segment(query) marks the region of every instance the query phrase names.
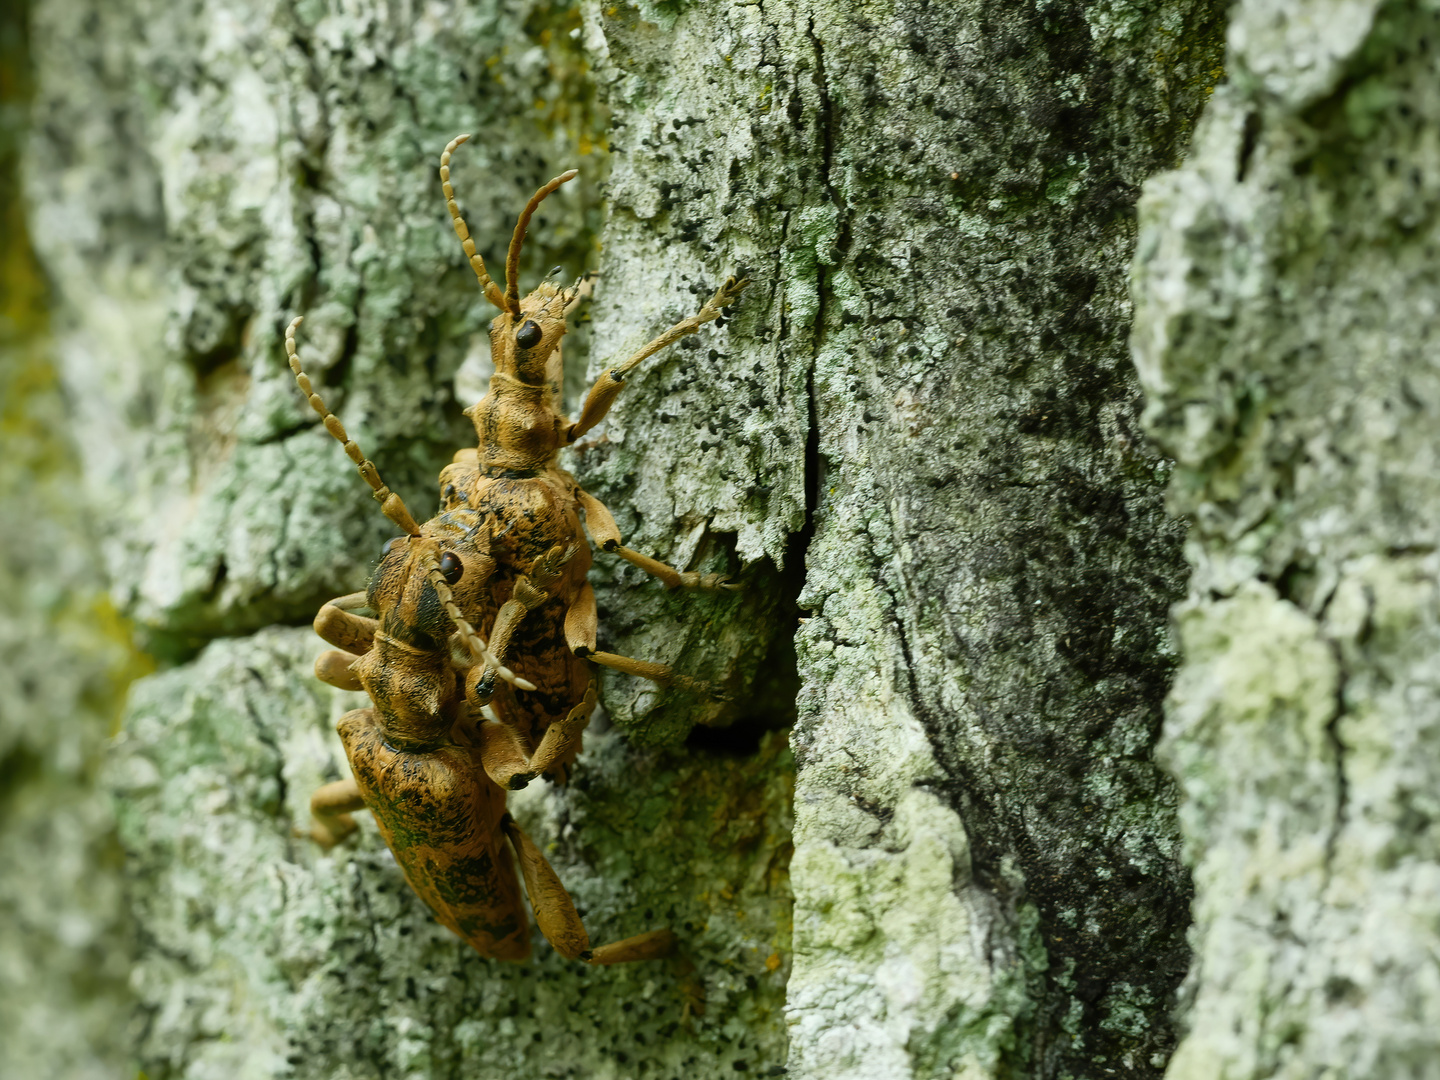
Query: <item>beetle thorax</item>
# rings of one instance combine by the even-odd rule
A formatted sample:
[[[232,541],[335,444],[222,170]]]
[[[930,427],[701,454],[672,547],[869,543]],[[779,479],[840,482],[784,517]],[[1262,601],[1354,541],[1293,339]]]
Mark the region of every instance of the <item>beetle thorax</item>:
[[[478,444],[478,466],[488,473],[536,473],[553,465],[561,440],[561,433],[566,421],[557,408],[558,388],[550,385],[531,386],[498,372],[492,379],[489,393],[467,412],[476,428]]]

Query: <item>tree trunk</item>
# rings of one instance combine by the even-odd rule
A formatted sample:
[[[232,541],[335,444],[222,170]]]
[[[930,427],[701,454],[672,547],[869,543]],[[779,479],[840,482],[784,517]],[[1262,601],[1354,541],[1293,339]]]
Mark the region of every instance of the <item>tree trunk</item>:
[[[1300,20],[1235,15],[1231,81],[1211,105],[1206,138],[1191,162],[1154,184],[1136,288],[1140,379],[1126,352],[1141,183],[1177,163],[1222,68],[1222,8],[1189,0],[1149,4],[48,2],[37,7],[30,163],[32,239],[56,285],[57,356],[72,401],[93,529],[118,602],[167,668],[134,686],[107,783],[116,793],[138,950],[136,1055],[150,1078],[236,1076],[1159,1077],[1179,1036],[1174,994],[1189,967],[1190,884],[1180,826],[1196,871],[1200,963],[1178,1075],[1279,1075],[1292,1062],[1433,1052],[1434,1001],[1411,996],[1385,1020],[1404,973],[1421,980],[1426,850],[1424,649],[1434,630],[1425,472],[1385,471],[1427,448],[1428,376],[1404,373],[1430,310],[1381,343],[1383,323],[1346,320],[1422,284],[1429,204],[1401,190],[1435,129],[1389,36],[1415,15],[1348,5],[1309,43]],[[566,465],[614,511],[627,545],[704,570],[739,571],[739,598],[675,596],[601,554],[602,642],[720,681],[730,707],[609,677],[599,726],[567,788],[534,785],[511,806],[555,864],[598,942],[670,924],[682,939],[676,959],[605,971],[538,954],[526,967],[481,959],[438,927],[367,822],[356,841],[329,854],[292,831],[305,828],[310,790],[346,770],[333,722],[358,700],[315,682],[308,619],[326,598],[359,588],[391,529],[298,395],[282,358],[283,326],[302,313],[301,351],[324,396],[422,517],[441,464],[474,441],[461,411],[484,389],[491,315],[449,230],[435,174],[439,149],[461,130],[476,136],[455,155],[454,182],[488,265],[502,253],[522,201],[541,181],[573,165],[582,177],[544,204],[521,274],[527,290],[558,263],[566,275],[598,270],[595,298],[567,346],[573,395],[615,358],[689,313],[730,272],[754,282],[726,322],[653,359]],[[1184,522],[1196,575],[1178,621],[1186,654],[1163,743],[1179,790],[1153,755],[1175,670],[1167,612],[1185,596]],[[1366,937],[1362,897],[1383,887],[1396,911]],[[1151,427],[1179,478],[1139,430],[1143,379]]]

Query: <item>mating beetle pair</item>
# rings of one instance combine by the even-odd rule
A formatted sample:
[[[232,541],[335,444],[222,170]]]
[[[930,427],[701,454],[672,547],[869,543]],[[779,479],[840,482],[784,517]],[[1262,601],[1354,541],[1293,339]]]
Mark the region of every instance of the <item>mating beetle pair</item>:
[[[722,314],[748,282],[730,278],[694,316],[678,323],[595,381],[574,423],[561,414],[561,340],[580,289],[544,283],[522,300],[518,293],[519,258],[528,223],[541,201],[577,174],[572,169],[539,188],[519,217],[507,254],[504,291],[490,277],[455,203],[448,162],[465,135],[446,146],[439,171],[452,223],[485,295],[501,312],[489,328],[495,372],[487,394],[469,410],[479,446],[460,451],[440,475],[442,512],[420,526],[315,392],[295,350],[296,318],[286,332],[286,350],[298,385],[404,535],[388,542],[367,591],[331,600],[316,615],[315,631],[336,648],[318,657],[315,675],[332,686],[368,692],[373,706],[348,713],[337,724],[354,777],[323,786],[312,797],[314,839],[332,845],[356,827],[350,813],[369,808],[411,886],[444,924],[485,956],[517,960],[529,955],[531,940],[508,845],[513,848],[539,928],[562,956],[602,964],[655,958],[671,949],[671,931],[657,930],[593,949],[572,902],[545,858],[505,810],[506,793],[542,775],[564,781],[596,702],[595,664],[701,693],[711,688],[661,665],[596,650],[597,604],[586,578],[592,556],[584,529],[602,547],[653,575],[669,588],[734,589],[722,575],[682,572],[625,547],[610,512],[558,465],[558,452],[601,422],[637,364]]]

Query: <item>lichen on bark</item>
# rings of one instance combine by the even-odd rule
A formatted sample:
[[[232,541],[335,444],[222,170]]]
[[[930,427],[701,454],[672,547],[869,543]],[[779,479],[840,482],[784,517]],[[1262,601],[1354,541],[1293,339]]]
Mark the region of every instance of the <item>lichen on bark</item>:
[[[1195,868],[1196,963],[1187,986],[1187,1034],[1169,1074],[1177,1078],[1300,1076],[1431,1076],[1440,1057],[1435,800],[1440,713],[1433,673],[1437,641],[1435,416],[1440,388],[1431,360],[1439,327],[1435,307],[1440,102],[1432,72],[1440,15],[1432,4],[1398,3],[1237,4],[1229,33],[1228,82],[1211,103],[1189,162],[1147,187],[1135,273],[1135,359],[1147,391],[1146,427],[1176,462],[1170,497],[1174,511],[1190,516],[1191,593],[1175,613],[1185,662],[1171,694],[1162,752],[1180,780],[1187,856]]]
[[[132,646],[128,627],[107,599],[85,508],[79,465],[68,427],[71,415],[57,372],[49,319],[47,282],[29,242],[20,192],[20,163],[31,91],[26,4],[0,8],[0,867],[0,1044],[6,1073],[34,1077],[99,1078],[125,1068],[133,1035],[128,978],[133,944],[122,900],[123,878],[108,794],[97,780],[128,680],[148,667]]]
[[[307,820],[309,792],[345,767],[333,737],[334,721],[364,699],[297,677],[316,652],[309,629],[274,629],[211,644],[193,663],[137,684],[111,781],[120,796],[120,829],[130,857],[136,918],[151,937],[133,980],[151,1015],[139,1053],[150,1075],[414,1075],[628,1077],[743,1069],[761,1073],[784,1060],[775,1019],[788,959],[789,760],[782,736],[768,735],[748,757],[632,752],[614,729],[590,738],[584,763],[563,799],[539,787],[511,798],[511,809],[568,885],[597,943],[668,924],[684,939],[678,961],[592,969],[566,961],[542,944],[527,965],[480,959],[440,925],[407,886],[372,823],[362,818],[360,841],[327,854],[291,829]]]
[[[1173,1042],[1169,995],[1185,969],[1188,883],[1178,860],[1170,783],[1148,756],[1173,658],[1163,626],[1166,607],[1182,590],[1179,534],[1159,503],[1166,471],[1134,431],[1138,389],[1127,361],[1124,274],[1134,231],[1125,209],[1148,172],[1179,159],[1189,125],[1218,74],[1219,10],[1202,6],[1020,12],[966,4],[750,5],[714,10],[684,7],[656,26],[624,9],[602,21],[615,113],[635,119],[618,131],[607,254],[643,273],[647,238],[666,228],[759,262],[769,307],[748,306],[735,325],[762,350],[777,348],[781,396],[804,375],[813,452],[806,463],[812,528],[801,605],[814,613],[797,638],[802,684],[797,728],[796,965],[788,990],[792,1070],[802,1076],[1159,1074]],[[687,432],[662,428],[650,454],[684,459]],[[766,456],[782,474],[801,467],[794,444]],[[671,49],[702,60],[700,69],[670,65]],[[743,478],[742,446],[722,460]]]

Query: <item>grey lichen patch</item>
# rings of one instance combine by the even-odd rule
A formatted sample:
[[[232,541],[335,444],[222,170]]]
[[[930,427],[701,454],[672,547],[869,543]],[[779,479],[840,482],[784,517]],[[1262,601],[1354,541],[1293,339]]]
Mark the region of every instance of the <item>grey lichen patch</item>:
[[[780,1005],[790,964],[789,813],[792,767],[783,738],[768,735],[750,755],[656,754],[636,758],[616,732],[594,734],[567,791],[538,785],[514,798],[514,810],[569,887],[596,943],[668,924],[681,940],[675,959],[597,970],[560,959],[536,933],[536,956],[524,966],[484,960],[438,924],[408,888],[373,825],[363,819],[358,839],[326,853],[295,832],[307,826],[309,792],[346,768],[332,722],[362,697],[331,690],[300,673],[321,644],[307,631],[277,629],[210,645],[193,663],[137,683],[113,769],[133,908],[148,947],[133,979],[148,1021],[140,1053],[149,1076],[200,1075],[220,1070],[299,1076],[410,1074],[498,1078],[516,1075],[634,1078],[733,1075],[737,1068],[759,1074],[786,1061]]]
[[[756,7],[737,7],[719,17],[723,38],[708,15],[681,18],[667,33],[634,17],[632,8],[586,8],[606,55],[597,75],[616,121],[610,136],[613,160],[600,297],[594,313],[594,368],[644,341],[646,324],[657,329],[690,311],[730,273],[745,272],[755,282],[737,304],[734,324],[694,339],[694,348],[678,350],[633,386],[610,420],[607,443],[590,452],[595,458],[623,455],[616,468],[639,479],[628,497],[643,515],[656,518],[649,541],[667,541],[675,520],[705,518],[718,530],[735,533],[739,557],[783,564],[789,535],[805,524],[804,447],[809,424],[805,366],[786,361],[787,292],[777,292],[776,268],[785,226],[782,210],[757,198],[757,182],[778,194],[792,181],[747,170],[763,138],[787,138],[784,113],[749,118],[744,101],[756,90],[755,55],[744,43],[745,28],[768,34]],[[586,470],[611,484],[611,466],[587,457]],[[671,63],[676,53],[692,57],[693,73],[683,76]]]
[[[64,287],[70,384],[117,456],[93,461],[122,601],[158,630],[189,639],[309,616],[321,590],[357,588],[387,529],[361,496],[319,480],[324,444],[278,363],[279,334],[292,313],[310,312],[301,347],[331,405],[423,517],[437,465],[468,438],[448,380],[474,384],[484,310],[435,198],[434,151],[460,129],[487,131],[456,156],[456,188],[493,271],[516,205],[587,143],[614,151],[603,234],[594,191],[572,186],[539,216],[527,273],[599,254],[591,372],[692,311],[731,272],[753,278],[731,317],[650,364],[572,463],[581,482],[613,507],[629,545],[696,569],[739,572],[741,597],[670,597],[602,556],[596,578],[610,647],[724,682],[745,725],[689,737],[690,764],[672,746],[707,708],[608,679],[604,697],[622,733],[672,749],[645,751],[605,734],[568,793],[516,801],[603,935],[630,933],[674,910],[692,952],[673,968],[581,974],[549,957],[522,972],[476,959],[430,921],[367,828],[355,847],[322,856],[291,836],[310,786],[343,770],[327,728],[340,705],[309,682],[307,635],[283,630],[223,641],[143,689],[122,764],[138,911],[156,939],[138,984],[153,1024],[143,1052],[152,1072],[235,1072],[242,1038],[257,1073],[728,1075],[780,1067],[788,773],[776,735],[737,759],[705,754],[785,718],[772,679],[794,670],[783,648],[794,595],[811,614],[798,640],[796,951],[786,1011],[792,1075],[819,1077],[1158,1075],[1174,1041],[1167,1003],[1189,955],[1173,787],[1150,757],[1174,656],[1162,620],[1183,586],[1178,531],[1159,505],[1166,468],[1135,433],[1139,389],[1124,356],[1133,193],[1150,172],[1178,161],[1218,64],[1220,5],[1198,2],[1020,8],[918,2],[584,6],[466,4],[440,14],[379,6],[195,9],[194,20],[166,19],[145,0],[46,5],[45,112],[33,186],[51,270]],[[118,114],[94,107],[110,92],[129,104]]]
[[[1194,569],[1190,598],[1176,611],[1185,663],[1171,696],[1163,749],[1181,784],[1187,857],[1195,865],[1198,962],[1188,988],[1190,1029],[1170,1076],[1425,1075],[1440,1048],[1440,987],[1435,978],[1437,853],[1432,800],[1439,705],[1431,671],[1437,642],[1435,417],[1440,385],[1428,360],[1440,333],[1435,307],[1440,108],[1429,55],[1440,35],[1440,13],[1420,3],[1240,6],[1235,10],[1226,65],[1234,80],[1215,95],[1190,162],[1147,189],[1135,275],[1135,360],[1148,394],[1146,425],[1176,462],[1170,500],[1193,520],[1187,555]]]

